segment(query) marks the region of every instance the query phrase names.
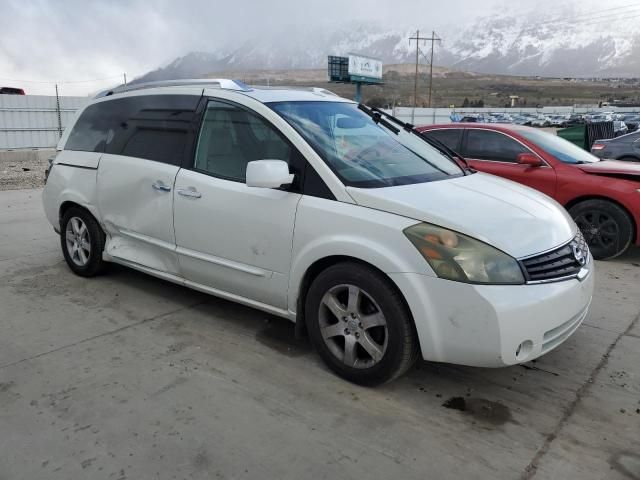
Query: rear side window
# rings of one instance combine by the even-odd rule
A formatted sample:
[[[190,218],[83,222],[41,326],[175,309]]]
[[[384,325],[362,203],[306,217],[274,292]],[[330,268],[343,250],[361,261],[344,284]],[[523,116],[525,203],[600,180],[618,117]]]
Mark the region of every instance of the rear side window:
[[[106,105],[110,102],[93,104],[87,107],[76,122],[68,138],[64,148],[68,150],[91,152],[104,152],[110,120],[106,114]]]
[[[193,95],[148,95],[116,99],[98,103],[88,107],[78,120],[66,144],[65,149],[101,152],[152,160],[180,166],[187,151],[195,111],[200,97]]]
[[[488,130],[474,129],[469,129],[467,135],[466,149],[464,156],[472,159],[491,160],[495,161],[516,163],[519,153],[532,153],[526,147],[510,137],[501,133]]]
[[[451,129],[428,130],[421,133],[427,137],[436,140],[443,144],[455,152],[459,152],[462,136],[463,129],[459,129],[449,128]]]

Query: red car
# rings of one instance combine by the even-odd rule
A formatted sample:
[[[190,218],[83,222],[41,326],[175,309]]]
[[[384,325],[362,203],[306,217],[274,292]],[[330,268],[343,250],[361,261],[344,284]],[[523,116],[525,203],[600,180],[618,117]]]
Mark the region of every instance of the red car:
[[[632,243],[640,244],[640,164],[609,160],[603,161],[571,143],[550,133],[524,126],[483,124],[449,124],[424,126],[416,128],[429,138],[439,141],[466,159],[473,169],[507,178],[538,190],[552,197],[567,209],[585,236],[594,258],[601,259],[613,258],[623,253]]]
[[[1,94],[24,95],[26,95],[25,94],[24,90],[20,88],[8,87],[0,87],[0,94]]]

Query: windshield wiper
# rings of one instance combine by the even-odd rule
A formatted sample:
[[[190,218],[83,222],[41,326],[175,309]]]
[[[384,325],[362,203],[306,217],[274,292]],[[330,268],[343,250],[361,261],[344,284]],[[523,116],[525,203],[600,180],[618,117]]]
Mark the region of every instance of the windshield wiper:
[[[387,118],[392,122],[402,127],[404,130],[417,136],[430,145],[440,151],[440,152],[453,159],[458,158],[465,164],[466,168],[465,175],[468,173],[475,173],[475,170],[473,170],[466,159],[443,143],[435,139],[429,138],[421,132],[417,130],[413,124],[406,122],[404,122],[396,117],[375,107],[367,107],[361,104],[360,103],[359,108],[362,106],[361,110],[368,109],[371,111],[370,115],[378,114],[381,118],[383,116]]]
[[[384,126],[396,135],[401,131],[389,122],[382,118],[380,111],[366,106],[363,104],[359,104],[358,107],[359,109],[371,117],[376,124],[380,124]]]

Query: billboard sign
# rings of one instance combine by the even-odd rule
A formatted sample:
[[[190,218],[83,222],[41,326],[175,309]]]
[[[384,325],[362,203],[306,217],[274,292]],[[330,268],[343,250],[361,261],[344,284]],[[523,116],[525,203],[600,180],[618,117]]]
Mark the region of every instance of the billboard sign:
[[[371,80],[375,82],[381,82],[382,78],[382,62],[383,61],[355,54],[348,54],[349,61],[348,72],[350,76],[365,80]]]

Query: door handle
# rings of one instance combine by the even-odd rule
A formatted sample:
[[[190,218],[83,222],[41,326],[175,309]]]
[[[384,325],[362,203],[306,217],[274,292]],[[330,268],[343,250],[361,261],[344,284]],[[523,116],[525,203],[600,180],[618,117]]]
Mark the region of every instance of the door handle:
[[[202,194],[199,192],[193,187],[189,187],[185,189],[179,189],[178,188],[177,193],[182,196],[192,198],[201,198]]]
[[[171,187],[167,185],[165,185],[162,181],[158,180],[153,183],[152,184],[152,188],[157,191],[167,192],[171,192]]]

